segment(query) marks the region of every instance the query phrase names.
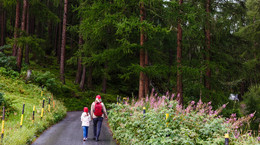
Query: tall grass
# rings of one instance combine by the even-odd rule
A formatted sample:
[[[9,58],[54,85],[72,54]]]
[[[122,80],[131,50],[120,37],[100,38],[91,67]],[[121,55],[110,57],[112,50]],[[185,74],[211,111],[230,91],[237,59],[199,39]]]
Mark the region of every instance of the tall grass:
[[[52,96],[52,94],[46,90],[44,90],[44,94],[41,98],[41,88],[35,85],[31,84],[25,84],[22,80],[3,77],[0,73],[0,92],[4,94],[4,98],[6,99],[13,109],[11,112],[7,112],[7,115],[5,119],[5,130],[2,144],[13,145],[18,145],[29,144],[42,132],[47,128],[60,120],[64,117],[66,113],[66,109],[60,101],[53,99],[55,102],[55,108],[53,108],[53,104],[51,101],[51,112],[48,112],[47,109],[48,98]],[[43,98],[46,98],[44,111],[44,116],[42,120],[40,118],[42,103]],[[25,104],[25,110],[24,114],[23,125],[21,129],[20,127],[21,115],[22,111],[23,104]],[[32,121],[32,114],[34,105],[36,106],[35,119],[34,124]]]

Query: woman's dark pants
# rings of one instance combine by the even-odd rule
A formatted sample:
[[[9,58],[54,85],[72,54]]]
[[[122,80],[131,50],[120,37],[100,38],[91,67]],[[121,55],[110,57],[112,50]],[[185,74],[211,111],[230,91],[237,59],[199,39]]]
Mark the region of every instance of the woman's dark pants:
[[[93,119],[94,129],[94,136],[96,140],[97,142],[100,135],[101,129],[103,118],[104,117],[97,117],[99,118],[95,118]]]

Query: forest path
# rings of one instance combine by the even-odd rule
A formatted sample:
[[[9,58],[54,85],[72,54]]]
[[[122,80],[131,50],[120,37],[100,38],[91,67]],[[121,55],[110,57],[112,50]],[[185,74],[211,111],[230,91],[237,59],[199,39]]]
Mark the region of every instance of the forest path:
[[[76,111],[72,112],[67,112],[67,116],[62,121],[57,124],[54,125],[43,133],[40,137],[36,139],[37,140],[31,144],[34,145],[116,145],[116,141],[113,139],[107,124],[107,120],[104,119],[103,124],[102,122],[102,127],[99,139],[99,141],[97,142],[91,138],[95,137],[93,135],[93,121],[91,121],[88,131],[88,139],[87,141],[83,141],[83,132],[82,130],[80,117],[82,112],[80,111]]]

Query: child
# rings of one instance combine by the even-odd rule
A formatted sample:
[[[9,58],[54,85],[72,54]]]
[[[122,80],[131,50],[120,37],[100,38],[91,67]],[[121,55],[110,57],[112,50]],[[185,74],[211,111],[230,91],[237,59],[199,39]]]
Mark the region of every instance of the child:
[[[84,111],[81,116],[82,125],[83,131],[83,141],[86,141],[87,140],[88,132],[89,123],[91,120],[91,118],[88,112],[88,108],[86,107],[84,107]]]

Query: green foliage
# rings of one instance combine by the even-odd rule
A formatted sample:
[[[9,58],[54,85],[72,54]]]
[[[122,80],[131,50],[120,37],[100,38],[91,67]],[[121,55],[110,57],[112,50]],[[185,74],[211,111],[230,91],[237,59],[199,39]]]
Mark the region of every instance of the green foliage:
[[[55,75],[48,71],[43,73],[44,72],[36,71],[32,71],[32,74],[29,80],[30,81],[33,83],[38,84],[36,85],[47,87],[47,89],[54,92],[57,91],[58,88],[60,88],[59,85],[62,84],[58,81],[56,79]]]
[[[51,107],[51,112],[45,111],[44,116],[42,120],[40,120],[41,109],[42,105],[41,88],[38,86],[30,84],[25,84],[23,80],[17,79],[11,79],[7,77],[0,75],[0,88],[1,92],[0,94],[0,98],[4,103],[6,109],[5,128],[4,136],[2,144],[31,144],[36,137],[46,129],[57,122],[61,120],[66,114],[66,109],[63,104],[59,101],[53,98],[55,102],[55,108]],[[24,115],[23,126],[21,129],[20,126],[21,115],[23,103],[25,104],[25,110]],[[35,121],[33,125],[32,121],[32,111],[34,104],[36,108],[35,117]],[[44,91],[44,97],[51,96],[51,93],[45,90]],[[47,107],[44,108],[47,110]]]
[[[11,48],[11,45],[2,45],[4,46],[0,46],[0,51],[2,51],[6,49]]]
[[[4,67],[0,67],[0,74],[11,78],[13,79],[17,79],[19,77],[19,73],[17,71],[5,69]]]
[[[259,120],[260,116],[260,103],[256,103],[259,102],[260,102],[260,88],[257,84],[257,86],[252,86],[250,87],[248,92],[244,95],[244,101],[246,105],[246,109],[247,113],[252,113],[256,112],[255,115],[255,120],[252,125],[252,129],[253,129],[257,131],[259,128],[259,122],[256,120]]]
[[[216,115],[226,106],[223,106],[214,111],[209,103],[203,103],[200,101],[195,105],[193,100],[187,108],[181,108],[175,100],[172,101],[168,100],[166,96],[156,98],[152,97],[136,101],[132,101],[132,105],[112,104],[112,108],[109,112],[109,125],[113,133],[113,136],[118,140],[120,144],[136,144],[140,145],[145,144],[194,144],[225,144],[224,134],[229,132],[230,138],[230,144],[236,144],[240,143],[245,144],[258,144],[259,142],[257,139],[246,134],[239,137],[237,137],[237,133],[231,128],[237,128],[233,125],[239,122],[240,123],[247,123],[250,119],[250,117],[238,119],[238,121],[226,123],[226,118]],[[166,121],[165,114],[169,112],[169,117]],[[146,111],[143,115],[143,107],[146,107]]]
[[[15,57],[11,56],[6,56],[4,53],[0,52],[0,66],[5,68],[9,70],[16,70],[16,61]]]
[[[16,39],[12,38],[14,39],[7,39],[7,42],[12,45],[16,44],[18,48],[19,47],[24,48],[24,50],[26,46],[30,46],[29,47],[34,55],[34,57],[42,58],[43,57],[45,53],[43,49],[43,43],[46,41],[43,39],[39,38],[35,35],[29,36],[26,35],[28,34],[23,34],[26,32],[20,32],[25,36],[20,36],[20,37]]]
[[[65,98],[66,97],[60,98],[64,103],[68,111],[82,110],[84,106],[90,108],[92,103],[96,100],[95,99],[96,95],[101,95],[102,99],[102,101],[106,106],[107,109],[110,109],[110,105],[109,104],[116,102],[116,95],[106,94],[101,93],[92,91],[87,91],[83,92],[77,92],[77,94],[73,94],[75,95],[73,97]]]
[[[4,105],[5,109],[5,115],[8,116],[14,112],[15,110],[15,109],[12,105],[12,99],[8,98],[6,98],[4,97],[4,93],[1,93],[0,91],[0,109],[1,107],[2,109]],[[0,112],[0,114],[3,114],[3,110],[1,109]]]

